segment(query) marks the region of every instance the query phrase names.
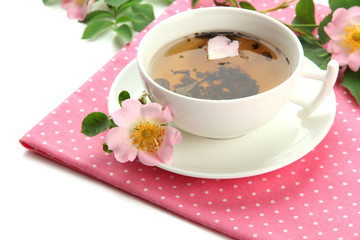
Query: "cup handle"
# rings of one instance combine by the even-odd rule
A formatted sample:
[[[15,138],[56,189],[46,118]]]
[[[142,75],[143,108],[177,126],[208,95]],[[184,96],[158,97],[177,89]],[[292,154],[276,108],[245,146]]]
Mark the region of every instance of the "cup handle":
[[[302,109],[298,111],[298,118],[305,118],[312,114],[321,104],[328,96],[331,92],[337,79],[338,74],[339,70],[339,65],[337,61],[331,60],[327,66],[327,70],[320,70],[314,71],[314,69],[305,69],[300,75],[300,77],[307,78],[313,80],[317,80],[322,82],[322,85],[316,97],[311,101],[303,97],[296,95],[291,96],[290,101],[294,103],[303,107]]]

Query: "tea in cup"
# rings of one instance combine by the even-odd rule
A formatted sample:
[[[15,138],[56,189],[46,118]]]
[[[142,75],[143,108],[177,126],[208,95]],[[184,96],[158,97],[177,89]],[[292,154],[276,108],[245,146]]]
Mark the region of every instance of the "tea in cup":
[[[168,106],[173,114],[173,124],[180,129],[199,136],[211,138],[232,138],[246,134],[264,125],[277,115],[286,104],[291,101],[301,105],[303,108],[298,115],[303,118],[311,114],[324,101],[331,91],[336,80],[339,66],[334,60],[329,62],[327,71],[310,72],[303,68],[304,57],[303,49],[296,35],[288,28],[280,22],[273,18],[261,13],[240,8],[222,7],[211,7],[201,9],[191,10],[172,16],[153,27],[143,38],[138,49],[137,59],[139,71],[145,87],[151,100]],[[315,99],[306,99],[293,95],[293,89],[300,76],[322,81],[322,87]],[[229,45],[235,45],[236,51],[230,49]]]

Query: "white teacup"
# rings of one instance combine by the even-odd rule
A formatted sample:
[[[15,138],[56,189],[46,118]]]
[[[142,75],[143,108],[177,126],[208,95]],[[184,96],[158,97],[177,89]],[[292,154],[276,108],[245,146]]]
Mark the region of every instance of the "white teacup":
[[[246,134],[260,127],[268,122],[279,113],[284,106],[290,101],[297,103],[303,107],[299,112],[299,117],[304,118],[311,114],[326,98],[330,93],[337,78],[339,66],[335,60],[329,62],[327,71],[309,72],[303,69],[304,56],[303,49],[296,35],[282,23],[273,18],[261,13],[244,9],[227,7],[211,7],[202,9],[190,10],[170,17],[152,28],[144,37],[139,46],[137,55],[138,67],[146,89],[152,101],[156,101],[162,105],[168,105],[173,114],[173,123],[179,128],[196,135],[212,138],[232,138]],[[172,92],[157,84],[149,75],[149,66],[155,54],[164,46],[173,41],[198,32],[212,32],[210,31],[229,32],[239,32],[266,40],[281,50],[290,61],[291,73],[290,77],[279,85],[265,92],[248,97],[228,100],[207,100],[188,97]],[[293,88],[300,76],[322,81],[322,88],[314,99],[305,99],[293,96]]]

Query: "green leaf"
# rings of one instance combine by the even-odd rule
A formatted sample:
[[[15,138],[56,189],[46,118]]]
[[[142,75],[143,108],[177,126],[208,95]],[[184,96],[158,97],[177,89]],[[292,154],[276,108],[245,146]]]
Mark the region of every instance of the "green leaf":
[[[168,5],[169,5],[175,1],[173,0],[159,0],[157,1],[162,2]]]
[[[87,14],[86,18],[82,21],[80,22],[85,23],[89,23],[89,22],[101,19],[111,19],[113,18],[113,14],[110,12],[102,10],[96,10],[98,11],[94,11]]]
[[[107,153],[111,153],[114,151],[110,150],[109,151],[108,145],[105,143],[101,144],[103,145],[103,151],[105,151]]]
[[[123,4],[129,1],[127,0],[105,0],[105,3],[109,5],[114,7],[118,7]]]
[[[353,96],[354,96],[357,101],[357,102],[360,106],[360,71],[354,72],[348,67],[344,73],[343,80],[342,84],[343,84],[344,87],[348,89]]]
[[[45,5],[51,0],[43,0],[43,4],[45,4]]]
[[[316,64],[319,68],[323,70],[327,68],[327,65],[331,58],[331,55],[323,48],[319,46],[314,42],[314,43],[304,40],[307,38],[300,36],[299,39],[303,47],[304,51],[304,55]]]
[[[123,105],[121,104],[122,102],[123,101],[127,99],[130,99],[130,95],[129,92],[125,91],[124,91],[120,92],[120,93],[118,97],[118,101],[121,107]]]
[[[106,131],[110,126],[110,124],[107,115],[101,112],[94,112],[89,114],[83,119],[81,133],[85,134],[87,136],[92,137],[97,135],[102,132]]]
[[[238,0],[229,0],[227,1],[231,4],[229,5],[233,7],[238,7],[239,3],[238,4]]]
[[[100,32],[105,29],[108,28],[114,24],[112,21],[106,20],[98,20],[88,24],[88,26],[86,27],[82,36],[82,39],[89,39],[93,37]]]
[[[132,18],[126,15],[123,15],[119,17],[116,19],[116,22],[117,24],[125,22],[132,22],[133,20]]]
[[[296,15],[292,23],[295,24],[315,24],[315,9],[313,0],[300,0],[297,5],[296,8]],[[297,27],[308,31],[311,31],[315,28],[313,27]]]
[[[332,14],[329,14],[323,19],[319,25],[318,29],[319,41],[320,43],[324,44],[330,40],[329,36],[328,36],[324,30],[324,27],[328,25],[329,21],[330,23],[332,19]]]
[[[243,1],[239,1],[239,3],[241,7],[242,8],[250,10],[252,10],[256,11],[255,7],[251,4],[249,2]]]
[[[109,118],[110,129],[116,127],[118,127],[115,123],[111,117],[110,120]]]
[[[143,20],[139,21],[136,21],[132,22],[135,31],[139,32],[142,30],[155,19],[154,13],[152,5],[148,4],[139,4],[131,7],[132,13],[132,14],[128,15],[131,17],[140,13],[141,14],[143,15]]]
[[[197,4],[199,1],[200,0],[192,0],[192,8],[194,8]]]
[[[130,1],[126,3],[125,3],[118,8],[116,12],[117,15],[119,15],[119,14],[132,6],[139,4],[139,3],[143,1],[141,0],[134,0]]]
[[[359,4],[360,4],[358,0],[329,0],[329,5],[333,13],[337,8],[343,8],[348,9],[354,6],[359,6]]]
[[[126,17],[130,18],[132,22],[140,22],[145,21],[149,18],[147,16],[140,12],[134,12],[132,13],[128,16]]]
[[[132,35],[132,31],[128,25],[124,24],[119,27],[113,30],[117,33],[117,34],[121,36],[128,42],[130,42],[132,38],[133,34]]]
[[[301,39],[309,44],[316,44],[316,42],[317,40],[311,37],[303,36]]]

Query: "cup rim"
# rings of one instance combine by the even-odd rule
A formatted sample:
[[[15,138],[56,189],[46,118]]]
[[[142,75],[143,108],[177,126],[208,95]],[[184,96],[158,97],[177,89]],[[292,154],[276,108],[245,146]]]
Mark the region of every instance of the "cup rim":
[[[220,7],[208,7],[204,8],[192,9],[179,13],[175,15],[171,16],[157,24],[148,31],[140,42],[137,53],[137,63],[140,75],[144,75],[144,77],[150,81],[153,85],[171,95],[184,100],[200,102],[214,103],[235,102],[249,100],[253,100],[264,97],[271,94],[275,91],[286,86],[291,82],[290,80],[296,77],[299,73],[301,71],[304,60],[303,48],[300,42],[295,33],[278,20],[265,14],[261,13],[251,10],[241,8],[218,6]],[[155,31],[163,25],[169,24],[167,22],[175,21],[184,16],[195,13],[193,12],[220,11],[230,11],[234,12],[236,11],[251,14],[257,17],[263,18],[264,20],[269,21],[276,25],[284,31],[288,33],[294,40],[296,44],[297,48],[299,52],[299,61],[297,65],[288,78],[278,85],[264,92],[263,92],[248,96],[230,99],[214,100],[216,99],[204,99],[191,97],[179,94],[165,88],[154,81],[153,79],[145,69],[145,67],[139,57],[145,49],[144,50],[145,41],[150,37],[151,33]]]

